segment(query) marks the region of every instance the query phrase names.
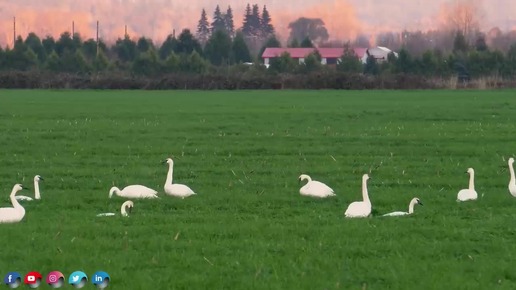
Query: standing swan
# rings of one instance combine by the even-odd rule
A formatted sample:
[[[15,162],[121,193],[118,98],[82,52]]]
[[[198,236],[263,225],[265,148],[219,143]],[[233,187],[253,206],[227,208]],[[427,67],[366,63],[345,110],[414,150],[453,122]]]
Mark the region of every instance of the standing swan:
[[[157,191],[142,185],[129,185],[131,186],[127,186],[121,190],[117,187],[112,187],[109,192],[109,198],[110,198],[115,194],[122,197],[129,198],[158,198],[157,193]]]
[[[303,174],[299,176],[299,181],[308,180],[307,184],[300,188],[300,194],[306,196],[318,197],[323,198],[331,196],[335,196],[335,194],[332,188],[321,182],[317,181],[313,181],[310,176],[306,175],[307,174]]]
[[[411,200],[409,204],[409,211],[407,212],[397,211],[382,215],[385,216],[400,216],[409,215],[413,213],[414,211],[414,206],[417,204],[421,205],[422,207],[423,203],[419,200],[420,199],[416,197]]]
[[[510,157],[512,158],[509,158],[508,162],[510,173],[510,179],[508,187],[509,191],[510,192],[512,196],[516,197],[516,179],[513,165],[514,161],[514,158]]]
[[[367,217],[371,214],[372,206],[368,194],[367,185],[367,181],[369,178],[369,174],[364,174],[362,178],[362,189],[363,201],[359,202],[354,202],[350,204],[345,212],[345,217],[350,218],[356,218]]]
[[[128,217],[131,212],[133,207],[134,207],[134,204],[131,200],[124,202],[121,207],[121,215],[124,217]],[[97,215],[98,217],[109,216],[113,216],[116,214],[114,213],[102,213]]]
[[[39,187],[39,181],[44,180],[44,178],[39,175],[36,175],[34,178],[34,182],[35,198],[36,200],[40,200],[41,199]],[[21,196],[16,196],[16,199],[22,201],[33,201],[33,198],[32,198],[28,196],[19,195]]]
[[[169,168],[166,180],[164,185],[164,189],[165,193],[172,196],[184,198],[196,194],[192,189],[185,185],[181,184],[174,184],[172,183],[173,179],[173,167],[174,163],[172,159],[171,158],[167,158],[163,163],[167,163],[169,166]]]
[[[469,182],[469,188],[467,189],[463,189],[459,191],[457,197],[457,201],[461,201],[476,200],[478,196],[477,192],[475,191],[474,184],[474,169],[469,167],[466,173],[469,173],[470,177]]]
[[[25,188],[20,184],[15,184],[10,195],[11,202],[14,207],[8,207],[0,208],[0,223],[13,223],[20,222],[23,218],[25,214],[25,210],[19,203],[15,197],[16,193],[21,190]]]

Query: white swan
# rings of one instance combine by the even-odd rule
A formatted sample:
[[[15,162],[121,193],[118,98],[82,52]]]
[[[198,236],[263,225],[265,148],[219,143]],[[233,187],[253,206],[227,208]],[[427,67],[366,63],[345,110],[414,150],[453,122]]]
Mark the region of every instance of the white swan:
[[[409,204],[409,211],[407,212],[397,211],[382,215],[385,216],[400,216],[409,215],[413,213],[414,211],[414,207],[416,204],[423,205],[419,198],[416,197],[411,200]]]
[[[475,191],[474,184],[474,169],[472,168],[468,168],[467,173],[469,173],[470,177],[469,182],[469,188],[467,189],[463,189],[459,191],[457,197],[457,201],[461,201],[476,200],[478,196],[477,192]]]
[[[122,197],[129,198],[158,198],[157,193],[157,191],[142,185],[131,185],[127,186],[121,190],[117,187],[112,187],[109,192],[109,198],[112,198],[113,194],[115,194]]]
[[[168,164],[169,168],[166,180],[164,185],[164,189],[165,193],[172,196],[184,198],[196,194],[192,189],[185,185],[181,184],[174,184],[172,183],[173,179],[173,167],[174,163],[172,159],[168,158],[163,162]]]
[[[299,181],[308,180],[308,181],[304,186],[300,188],[300,194],[306,196],[318,197],[323,198],[331,196],[335,196],[335,194],[332,188],[321,182],[317,181],[313,181],[310,176],[306,175],[307,174],[303,174],[299,176]]]
[[[134,207],[134,203],[130,200],[123,203],[120,210],[123,217],[128,217],[131,212],[133,207]],[[98,217],[109,216],[115,216],[115,213],[102,213],[97,215]]]
[[[34,182],[35,198],[36,200],[40,200],[41,199],[39,187],[39,182],[40,180],[44,180],[44,178],[39,175],[36,175],[34,178]],[[16,199],[22,201],[33,201],[33,198],[32,198],[28,196],[20,195],[21,196],[16,196]]]
[[[510,173],[510,179],[508,187],[509,191],[510,192],[512,196],[516,197],[516,179],[513,165],[514,161],[514,158],[510,157],[512,158],[509,158],[508,162]]]
[[[354,202],[350,204],[345,212],[345,217],[350,218],[356,218],[367,217],[371,214],[372,206],[368,194],[367,185],[367,181],[369,178],[369,174],[364,174],[362,178],[362,189],[363,201],[358,202]]]
[[[10,195],[11,202],[14,207],[8,207],[0,208],[0,223],[15,223],[21,221],[25,215],[25,210],[19,203],[15,197],[16,193],[21,190],[25,188],[20,184],[15,184]]]

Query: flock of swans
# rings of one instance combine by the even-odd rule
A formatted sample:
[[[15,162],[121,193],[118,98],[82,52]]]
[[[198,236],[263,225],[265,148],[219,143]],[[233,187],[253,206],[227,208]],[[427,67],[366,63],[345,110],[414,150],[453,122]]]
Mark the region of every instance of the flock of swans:
[[[18,201],[24,201],[41,200],[41,195],[39,187],[39,182],[44,179],[39,175],[34,176],[34,187],[35,195],[34,199],[27,196],[16,196],[18,192],[27,188],[20,184],[15,184],[10,195],[12,207],[8,207],[0,208],[0,223],[14,223],[19,222],[25,217],[25,209]],[[372,207],[367,188],[367,182],[370,178],[368,174],[362,175],[362,201],[357,201],[350,203],[343,215],[348,218],[362,218],[371,216]],[[307,180],[306,184],[300,188],[299,192],[301,195],[319,198],[324,198],[336,196],[333,189],[321,182],[313,180],[306,174],[299,175],[299,182]],[[157,191],[142,185],[129,185],[121,190],[117,187],[112,187],[109,192],[109,199],[114,195],[132,199],[147,198],[153,199],[159,198]],[[196,194],[191,188],[186,185],[173,183],[173,170],[174,162],[171,158],[167,158],[163,163],[167,163],[169,167],[164,187],[164,191],[167,195],[181,198],[185,198]],[[479,198],[474,185],[474,168],[468,168],[467,172],[470,176],[468,188],[460,190],[457,195],[457,201],[461,202],[475,200]],[[516,197],[516,179],[513,165],[515,159],[511,157],[508,161],[510,176],[508,188],[511,195]],[[410,201],[408,212],[397,211],[382,215],[384,216],[404,216],[413,214],[415,205],[423,205],[420,199],[416,197]],[[120,211],[123,217],[128,217],[134,206],[133,201],[129,200],[122,204]],[[101,213],[96,216],[116,216],[116,213]]]

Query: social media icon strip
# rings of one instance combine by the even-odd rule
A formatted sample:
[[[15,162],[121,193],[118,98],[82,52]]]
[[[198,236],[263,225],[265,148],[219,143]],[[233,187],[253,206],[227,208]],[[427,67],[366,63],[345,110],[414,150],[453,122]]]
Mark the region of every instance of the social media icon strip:
[[[8,285],[8,287],[12,289],[17,288],[22,284],[22,279],[21,275],[17,272],[9,272],[4,278],[4,284]]]
[[[77,289],[82,288],[87,284],[88,280],[87,276],[84,272],[80,271],[75,271],[69,276],[68,283]]]
[[[108,287],[110,281],[110,277],[106,272],[102,271],[98,271],[93,274],[92,279],[91,279],[93,284],[99,289],[103,289],[107,287]]]
[[[57,271],[53,271],[49,273],[46,278],[46,283],[50,285],[53,288],[59,288],[63,286],[65,278],[63,274],[61,272]]]
[[[37,272],[33,271],[35,272],[30,272],[26,275],[23,282],[31,288],[36,288],[40,286],[42,278],[42,275],[38,272]]]

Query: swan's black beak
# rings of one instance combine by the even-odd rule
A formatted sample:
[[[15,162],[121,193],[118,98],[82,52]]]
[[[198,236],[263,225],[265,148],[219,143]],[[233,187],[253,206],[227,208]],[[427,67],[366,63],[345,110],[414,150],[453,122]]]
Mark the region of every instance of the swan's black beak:
[[[298,184],[302,183],[301,182],[301,178],[298,178]]]
[[[160,161],[160,164],[166,164],[167,162],[167,160],[162,160],[164,161]]]
[[[419,205],[423,206],[423,204],[420,200],[419,203],[418,201]]]
[[[38,178],[41,180],[46,180],[41,176]]]

